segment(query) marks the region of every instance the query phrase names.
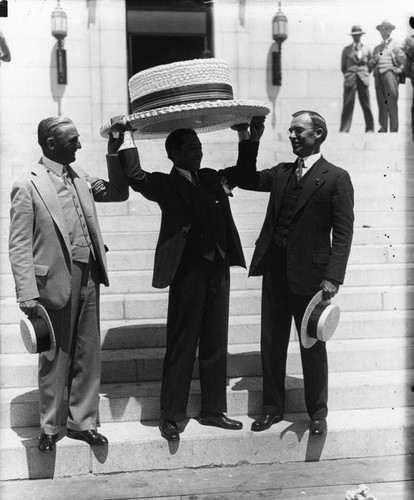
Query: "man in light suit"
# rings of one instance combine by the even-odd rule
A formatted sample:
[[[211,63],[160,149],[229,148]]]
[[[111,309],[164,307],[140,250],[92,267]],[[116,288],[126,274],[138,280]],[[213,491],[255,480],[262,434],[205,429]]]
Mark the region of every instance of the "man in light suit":
[[[156,289],[169,287],[169,296],[167,322],[167,344],[162,377],[160,430],[163,437],[169,441],[179,440],[179,432],[177,423],[185,419],[194,364],[198,345],[199,373],[201,392],[201,410],[198,420],[203,425],[210,425],[232,430],[242,429],[242,423],[226,416],[227,406],[226,390],[227,378],[226,374],[229,306],[230,266],[246,266],[239,237],[231,212],[226,183],[235,184],[236,166],[219,171],[200,167],[203,154],[201,143],[194,129],[178,129],[167,137],[165,145],[168,157],[174,163],[170,173],[148,172],[142,169],[132,135],[124,142],[118,153],[122,165],[132,188],[160,206],[162,212],[161,227],[155,254],[153,285]],[[244,156],[247,140],[239,143],[239,158]]]
[[[353,37],[353,43],[343,49],[341,63],[341,69],[344,76],[344,87],[343,108],[341,118],[340,132],[349,132],[351,125],[354,108],[356,91],[363,110],[366,128],[366,132],[374,132],[374,121],[370,105],[369,84],[369,76],[368,63],[371,57],[371,53],[370,49],[361,43],[361,36],[365,33],[360,26],[356,25],[352,27],[350,35]]]
[[[343,282],[353,235],[353,189],[349,174],[344,170],[328,162],[320,153],[320,147],[327,135],[326,121],[316,112],[304,110],[294,114],[289,130],[289,135],[293,151],[297,158],[295,162],[281,163],[271,168],[256,172],[256,157],[258,149],[258,142],[251,143],[244,162],[244,179],[237,185],[243,189],[270,192],[268,207],[261,233],[257,241],[249,272],[253,276],[263,275],[262,299],[261,351],[263,375],[263,413],[252,424],[252,431],[263,431],[284,418],[285,402],[285,382],[287,355],[292,317],[299,332],[304,312],[312,297],[322,288],[324,301],[334,296]],[[324,435],[327,429],[328,369],[326,346],[324,342],[319,341],[309,349],[300,346],[305,388],[305,402],[310,420],[310,432],[314,435]],[[261,135],[262,131],[253,130],[256,137]]]
[[[125,201],[128,197],[128,186],[115,153],[122,138],[116,140],[111,136],[108,145],[108,159],[109,182],[92,177],[72,165],[81,146],[77,129],[70,119],[62,117],[51,117],[40,121],[38,128],[38,140],[43,152],[42,158],[14,183],[11,194],[11,215],[9,245],[9,255],[16,287],[17,300],[22,311],[30,317],[35,316],[38,302],[47,310],[56,336],[56,356],[49,362],[44,353],[40,353],[38,375],[41,431],[39,446],[40,451],[51,451],[55,448],[61,419],[63,395],[66,383],[68,394],[68,416],[66,425],[68,437],[85,441],[91,445],[104,445],[108,443],[106,437],[96,431],[97,425],[100,376],[99,284],[109,285],[105,251],[94,202]]]
[[[373,56],[369,62],[369,69],[374,71],[376,94],[379,112],[379,116],[380,132],[384,133],[388,131],[388,123],[390,128],[390,132],[398,132],[399,123],[398,114],[398,103],[400,76],[405,68],[406,58],[402,48],[402,44],[391,38],[391,33],[396,27],[386,19],[375,28],[380,32],[383,41],[373,49]]]

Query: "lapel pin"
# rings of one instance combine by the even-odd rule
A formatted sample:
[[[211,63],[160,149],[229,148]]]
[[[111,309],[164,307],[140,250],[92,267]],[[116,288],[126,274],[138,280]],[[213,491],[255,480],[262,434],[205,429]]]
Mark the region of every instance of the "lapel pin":
[[[315,184],[318,186],[320,184],[320,180],[318,177],[315,181]]]

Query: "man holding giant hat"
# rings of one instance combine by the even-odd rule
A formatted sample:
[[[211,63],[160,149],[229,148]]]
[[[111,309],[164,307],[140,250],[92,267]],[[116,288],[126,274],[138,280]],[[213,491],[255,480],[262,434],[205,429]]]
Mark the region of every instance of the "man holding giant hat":
[[[370,105],[369,84],[369,77],[368,62],[371,57],[371,53],[370,49],[361,43],[361,36],[365,33],[360,26],[356,25],[352,27],[350,35],[353,37],[353,43],[343,49],[341,63],[341,69],[344,76],[344,87],[343,106],[340,129],[341,132],[349,132],[351,125],[354,107],[356,91],[363,110],[365,122],[365,132],[374,132],[374,121]]]
[[[398,132],[399,121],[398,118],[398,103],[400,76],[403,74],[406,59],[401,44],[391,38],[391,33],[396,27],[386,19],[375,28],[380,32],[383,41],[373,49],[373,56],[368,65],[369,69],[374,71],[376,94],[379,112],[379,123],[380,127],[379,132],[387,132],[389,127],[390,132]]]

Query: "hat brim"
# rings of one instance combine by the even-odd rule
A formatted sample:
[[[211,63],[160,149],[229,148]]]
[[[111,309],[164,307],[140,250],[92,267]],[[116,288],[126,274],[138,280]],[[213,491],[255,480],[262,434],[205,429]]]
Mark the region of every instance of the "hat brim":
[[[24,344],[27,350],[31,354],[35,354],[37,351],[37,339],[35,330],[33,325],[29,318],[23,318],[20,323],[21,336]],[[50,338],[50,347],[48,351],[44,351],[38,354],[44,354],[49,361],[53,360],[56,354],[56,340],[53,327],[48,314],[44,307],[38,303],[37,308],[37,315],[43,319],[46,323]]]
[[[367,33],[364,31],[357,31],[355,32],[351,32],[348,34],[352,36],[355,35],[362,35]]]
[[[379,30],[384,27],[388,27],[392,30],[396,29],[396,26],[395,26],[390,23],[388,24],[381,24],[376,26],[376,29]]]
[[[271,111],[266,103],[260,101],[240,100],[215,100],[169,106],[131,114],[124,117],[125,123],[129,123],[134,131],[134,137],[138,139],[154,139],[163,138],[173,131],[180,128],[191,128],[200,133],[222,130],[237,124],[248,122],[255,116],[265,116]],[[100,134],[107,138],[111,130],[111,121],[100,128]]]
[[[304,314],[301,325],[300,338],[301,336],[301,342],[304,348],[311,348],[319,340],[325,342],[331,338],[339,322],[340,314],[340,310],[338,306],[328,306],[322,313],[318,322],[318,327],[320,321],[323,326],[322,338],[315,338],[309,335],[308,334],[308,324],[311,316],[316,306],[323,301],[323,292],[321,290],[312,298],[307,307]],[[330,304],[330,301],[326,303]]]

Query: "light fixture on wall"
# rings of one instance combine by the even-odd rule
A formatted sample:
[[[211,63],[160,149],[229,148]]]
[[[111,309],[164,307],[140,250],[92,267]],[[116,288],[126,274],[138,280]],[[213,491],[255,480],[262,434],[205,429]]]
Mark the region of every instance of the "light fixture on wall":
[[[281,7],[281,3],[279,0],[279,10],[273,18],[272,23],[272,33],[274,41],[277,43],[278,49],[277,51],[273,51],[272,56],[272,84],[280,87],[282,79],[281,58],[281,47],[283,42],[287,39],[288,35],[288,21],[286,15],[282,12]]]
[[[57,39],[58,43],[56,52],[57,56],[57,84],[67,84],[67,74],[66,55],[66,51],[63,47],[63,41],[67,34],[67,17],[65,12],[60,6],[60,0],[57,0],[57,6],[54,10],[51,15],[51,25],[52,35]]]

